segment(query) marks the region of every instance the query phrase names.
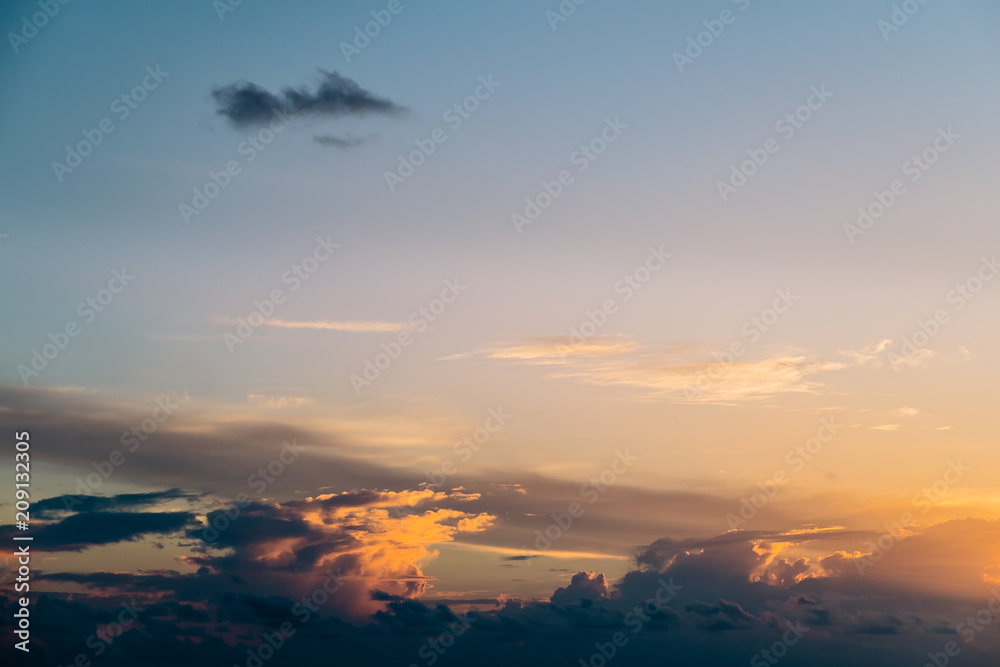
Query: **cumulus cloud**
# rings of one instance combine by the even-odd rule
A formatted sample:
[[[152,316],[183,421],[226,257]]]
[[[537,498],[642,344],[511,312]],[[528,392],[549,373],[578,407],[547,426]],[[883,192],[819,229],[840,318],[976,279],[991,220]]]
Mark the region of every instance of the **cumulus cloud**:
[[[598,574],[594,572],[580,572],[573,576],[569,585],[565,587],[560,587],[551,595],[551,601],[553,605],[582,604],[585,599],[592,603],[609,597],[609,583],[603,573]]]
[[[218,574],[231,574],[256,582],[258,587],[272,584],[275,591],[290,588],[304,593],[318,579],[333,571],[344,578],[337,608],[348,614],[371,614],[378,606],[371,603],[370,590],[378,589],[402,597],[416,597],[428,591],[428,580],[422,570],[423,564],[435,556],[434,545],[452,541],[461,533],[473,533],[487,529],[495,516],[436,506],[450,498],[446,493],[430,491],[400,492],[370,490],[326,495],[283,503],[252,503],[240,510],[238,516],[230,520],[231,508],[213,510],[206,515],[205,524],[189,529],[188,538],[201,541],[197,554],[181,557],[188,565]]]

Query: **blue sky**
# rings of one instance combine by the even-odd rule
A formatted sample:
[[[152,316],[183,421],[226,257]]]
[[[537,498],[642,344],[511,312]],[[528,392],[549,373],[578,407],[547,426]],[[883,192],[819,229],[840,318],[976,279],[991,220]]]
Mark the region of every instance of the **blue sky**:
[[[988,39],[976,39],[994,8],[973,2],[945,11],[927,6],[886,43],[874,23],[888,11],[865,3],[808,9],[785,4],[749,6],[683,75],[672,66],[671,54],[728,4],[693,4],[680,9],[585,4],[553,33],[538,7],[515,3],[493,8],[411,4],[349,65],[338,47],[373,8],[303,4],[286,14],[246,2],[220,21],[207,2],[162,9],[68,5],[15,57],[5,59],[3,76],[14,96],[34,103],[10,105],[3,111],[10,159],[4,173],[11,226],[26,258],[42,251],[86,256],[56,262],[66,273],[37,296],[79,300],[69,287],[86,275],[94,285],[112,265],[141,262],[150,288],[162,292],[143,311],[170,311],[166,293],[189,294],[206,279],[199,268],[207,266],[240,284],[252,268],[280,265],[318,232],[333,232],[355,250],[344,254],[360,264],[378,253],[389,264],[404,263],[414,253],[374,248],[389,233],[402,247],[456,266],[456,249],[481,266],[509,249],[523,257],[617,251],[624,260],[636,245],[652,241],[713,248],[698,259],[743,268],[750,252],[821,261],[840,246],[836,223],[941,126],[954,125],[967,136],[965,165],[985,164],[995,140],[996,91],[981,83],[996,71]],[[189,229],[178,223],[176,205],[234,154],[243,137],[215,116],[208,90],[218,84],[246,78],[270,89],[311,83],[318,67],[334,69],[413,109],[409,118],[305,124],[287,133]],[[606,116],[619,116],[631,126],[623,141],[596,166],[579,194],[546,214],[525,239],[515,237],[507,220],[540,180],[553,178],[575,148],[597,132]],[[836,97],[729,208],[713,200],[714,184],[735,160],[772,133],[775,120],[800,104],[817,84],[827,84]],[[441,124],[440,113],[473,90],[478,76],[491,73],[504,85],[407,186],[389,198],[382,174],[413,141]],[[146,65],[158,65],[171,74],[77,171],[58,183],[50,166],[81,133],[109,114],[109,103],[141,80]],[[911,224],[906,231],[865,242],[906,249],[923,271],[929,248],[940,251],[932,224]],[[332,129],[384,135],[366,149],[342,153],[313,146],[310,135]],[[954,163],[934,172],[935,183],[976,178]],[[185,257],[187,280],[147,269]],[[988,232],[987,222],[971,220],[957,223],[972,243]],[[620,201],[637,213],[629,224],[607,224],[621,217]],[[936,40],[949,43],[950,49],[927,49]],[[30,342],[30,329],[23,328],[20,349]],[[856,159],[865,147],[878,156]],[[25,291],[21,308],[37,299]]]

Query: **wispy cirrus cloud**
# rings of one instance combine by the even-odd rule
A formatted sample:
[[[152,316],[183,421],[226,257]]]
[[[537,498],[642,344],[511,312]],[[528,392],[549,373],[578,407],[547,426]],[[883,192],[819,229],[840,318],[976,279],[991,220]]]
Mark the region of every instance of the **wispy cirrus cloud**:
[[[799,351],[784,352],[762,359],[744,359],[726,357],[724,350],[714,348],[708,344],[680,343],[655,351],[620,336],[600,336],[573,343],[564,337],[546,337],[499,343],[473,352],[452,355],[444,359],[453,360],[481,357],[497,360],[551,366],[553,377],[573,378],[591,384],[634,387],[644,390],[644,399],[689,402],[725,403],[760,400],[787,393],[819,393],[826,384],[820,375],[870,363],[880,363],[879,355],[890,343],[887,339],[858,351],[841,351],[842,360],[817,359]]]
[[[407,322],[368,321],[364,320],[332,321],[327,320],[313,321],[290,321],[279,319],[271,319],[265,321],[263,325],[272,327],[292,329],[306,329],[338,331],[356,333],[382,333],[402,331],[412,329],[413,325]]]
[[[168,343],[181,342],[196,342],[194,343],[206,342],[217,343],[219,339],[218,335],[202,334],[157,333],[147,333],[146,338],[155,342],[164,342]]]
[[[687,402],[703,402],[724,403],[736,401],[759,400],[787,393],[817,393],[824,384],[814,377],[820,373],[845,368],[842,363],[817,361],[801,356],[780,356],[754,361],[736,361],[725,365],[715,361],[698,361],[687,363],[676,363],[659,359],[654,355],[645,355],[622,364],[604,364],[594,367],[558,373],[564,377],[575,377],[591,384],[631,386],[646,390],[644,397],[648,399],[671,399]]]
[[[450,355],[442,360],[458,360],[480,356],[498,360],[521,361],[544,365],[563,363],[569,357],[595,358],[616,357],[638,349],[638,343],[620,340],[615,337],[601,337],[575,344],[570,344],[565,337],[545,337],[518,341],[500,343],[472,352]]]
[[[309,398],[292,396],[270,396],[262,394],[247,394],[247,402],[256,407],[266,409],[279,409],[293,407],[305,407],[314,405],[315,401]]]
[[[882,358],[885,352],[892,343],[891,339],[886,338],[873,345],[866,346],[860,350],[841,350],[839,353],[857,365],[873,362],[878,365],[882,363]]]

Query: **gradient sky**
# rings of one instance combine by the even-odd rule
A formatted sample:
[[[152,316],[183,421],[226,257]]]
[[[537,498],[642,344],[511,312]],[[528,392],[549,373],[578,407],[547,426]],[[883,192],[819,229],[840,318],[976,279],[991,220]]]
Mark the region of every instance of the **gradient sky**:
[[[407,621],[416,608],[478,609],[478,633],[506,624],[538,624],[529,656],[569,665],[589,656],[654,574],[688,579],[682,601],[662,613],[663,632],[630,649],[635,662],[673,642],[677,664],[737,664],[772,643],[784,621],[803,618],[815,632],[786,664],[824,664],[838,650],[870,650],[873,664],[918,664],[1000,585],[1000,453],[995,415],[1000,245],[993,196],[1000,139],[1000,7],[986,0],[927,3],[892,33],[893,2],[586,2],[552,29],[553,2],[458,3],[399,0],[402,11],[360,52],[346,58],[342,45],[388,3],[305,1],[278,5],[249,0],[221,15],[209,0],[166,3],[70,2],[28,40],[4,46],[0,74],[7,101],[0,108],[3,297],[0,422],[33,433],[33,499],[56,498],[36,520],[41,578],[56,629],[73,638],[94,632],[79,604],[103,609],[132,594],[217,615],[197,641],[147,619],[112,664],[151,640],[169,657],[198,653],[232,663],[258,642],[265,619],[242,628],[224,611],[225,577],[244,578],[246,595],[296,600],[334,563],[350,581],[311,641],[283,654],[309,660],[328,642],[347,642],[346,622],[397,641],[378,648],[385,664],[427,664],[417,649],[437,626]],[[240,148],[261,127],[241,121],[219,90],[312,94],[334,71],[379,105],[296,115],[250,163]],[[105,481],[82,489],[85,478],[165,399],[179,406]],[[188,224],[179,207],[235,159],[242,171]],[[277,288],[286,298],[246,342],[234,346],[224,338]],[[205,544],[203,528],[243,492],[254,500],[221,543]],[[439,127],[448,137],[394,190],[385,177]],[[106,117],[115,127],[70,174],[52,168]],[[302,453],[259,493],[247,478],[294,439]],[[859,568],[874,541],[909,511],[914,515],[881,566]],[[530,226],[511,221],[566,169],[573,179]],[[717,184],[767,144],[778,149],[725,201]],[[734,20],[679,72],[675,57],[726,9]],[[122,270],[135,277],[92,321],[80,307]],[[40,631],[39,664],[63,664],[83,648]],[[319,238],[340,247],[294,290],[288,272],[316,250]],[[402,334],[413,340],[369,385],[351,381]],[[1000,642],[999,622],[964,647],[966,664],[986,664]],[[541,554],[534,541],[574,501],[586,511]],[[114,101],[142,82],[150,68],[167,74],[123,119]],[[499,84],[457,128],[445,112],[481,88],[481,79]],[[33,375],[32,356],[72,322],[80,333]],[[733,524],[743,502],[781,473],[787,475],[760,512]],[[848,228],[898,180],[895,201],[863,234]],[[4,32],[18,32],[39,5],[16,0],[0,11]],[[624,129],[580,172],[580,150],[611,125]],[[510,417],[474,452],[454,447],[487,425],[498,409]],[[583,486],[627,453],[635,460],[602,492]],[[450,280],[464,289],[427,327],[419,322]],[[811,100],[817,108],[791,132],[781,120]],[[468,647],[443,656],[444,664],[491,660]],[[145,578],[153,571],[202,589],[202,596]],[[827,613],[801,616],[786,601],[799,598]],[[68,495],[109,500],[66,510]],[[571,333],[595,317],[600,324],[583,342]],[[916,172],[912,160],[927,151],[937,160]],[[910,349],[923,321],[935,334]],[[712,643],[719,630],[733,637],[725,651]],[[373,650],[361,639],[343,654]]]

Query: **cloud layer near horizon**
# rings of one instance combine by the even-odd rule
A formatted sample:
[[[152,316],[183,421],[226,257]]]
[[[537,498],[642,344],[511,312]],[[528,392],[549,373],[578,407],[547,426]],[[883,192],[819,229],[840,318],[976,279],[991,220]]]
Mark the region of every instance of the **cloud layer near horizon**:
[[[107,664],[116,665],[153,654],[146,664],[188,651],[187,665],[239,663],[285,622],[295,631],[281,657],[291,661],[319,649],[350,663],[367,654],[387,664],[502,664],[494,643],[503,640],[503,661],[516,659],[527,664],[577,664],[618,636],[626,641],[617,664],[638,665],[659,654],[661,664],[733,664],[750,660],[796,629],[787,664],[836,665],[860,651],[872,665],[920,664],[921,656],[954,640],[963,652],[963,664],[983,666],[1000,646],[1000,616],[973,632],[967,620],[1000,599],[1000,582],[982,579],[999,573],[989,563],[1000,550],[1000,523],[973,520],[949,522],[918,536],[902,539],[878,562],[862,571],[847,563],[857,556],[836,552],[816,560],[783,557],[793,547],[811,546],[825,550],[842,536],[836,531],[732,532],[705,539],[662,539],[636,552],[634,568],[614,583],[598,572],[578,572],[546,600],[520,600],[501,595],[495,602],[421,602],[425,580],[412,565],[430,554],[424,548],[461,530],[460,512],[444,512],[434,506],[444,495],[357,492],[281,504],[253,504],[209,542],[199,528],[186,529],[185,538],[202,542],[201,556],[186,560],[191,572],[40,572],[37,578],[46,588],[83,587],[71,597],[50,591],[38,599],[41,664],[60,664],[87,650],[84,640],[113,621],[117,604],[141,608],[137,622],[113,643]],[[915,590],[910,576],[946,581],[979,574],[979,596]],[[96,511],[76,515],[104,521],[112,516]],[[466,524],[465,529],[482,530],[491,519]],[[12,600],[0,598],[6,619]]]
[[[571,530],[536,553],[532,542],[579,493],[578,485],[520,471],[509,483],[463,475],[436,486],[413,472],[362,460],[338,438],[270,421],[245,425],[229,419],[218,431],[198,415],[179,415],[125,461],[121,474],[148,487],[178,477],[171,465],[198,472],[185,489],[114,494],[88,493],[37,500],[37,554],[83,554],[167,543],[177,568],[148,570],[39,568],[37,582],[45,590],[36,607],[51,620],[38,624],[48,665],[72,660],[124,601],[147,609],[105,657],[111,666],[153,653],[164,658],[190,652],[208,664],[240,663],[265,634],[288,622],[300,632],[281,654],[290,661],[320,649],[351,661],[375,654],[388,663],[429,665],[429,642],[465,623],[469,634],[439,658],[441,664],[500,664],[490,642],[502,640],[506,657],[532,664],[578,664],[619,631],[630,641],[618,664],[640,664],[668,648],[678,664],[744,661],[779,640],[790,622],[809,629],[787,664],[833,665],[849,651],[865,650],[878,664],[903,665],[962,636],[957,624],[984,606],[999,579],[1000,523],[974,519],[951,521],[899,534],[881,556],[868,552],[880,532],[806,527],[771,506],[768,524],[783,523],[787,530],[704,531],[735,507],[733,500],[702,493],[648,490],[617,485],[585,512],[586,530]],[[0,424],[28,426],[46,444],[51,461],[78,468],[107,457],[127,419],[115,407],[77,391],[3,390]],[[446,589],[427,570],[446,545],[460,545],[482,563],[505,568],[509,576],[557,579],[547,599],[510,596],[500,590],[496,601]],[[666,536],[634,551],[634,566],[614,579],[598,571],[556,574],[564,553],[607,555],[647,533],[653,521]],[[279,456],[281,440],[304,443],[300,457],[259,494],[246,477]],[[963,650],[966,664],[979,665],[996,645],[998,626],[987,625]],[[665,580],[682,588],[633,632],[643,604],[654,597]],[[334,591],[305,618],[302,603],[334,577]],[[234,470],[232,456],[216,457],[234,448],[247,460],[246,470]],[[303,497],[290,489],[325,487],[331,491]],[[232,503],[240,490],[250,496],[246,502]]]

